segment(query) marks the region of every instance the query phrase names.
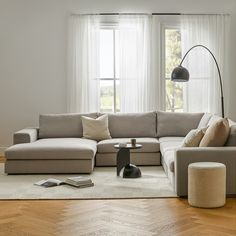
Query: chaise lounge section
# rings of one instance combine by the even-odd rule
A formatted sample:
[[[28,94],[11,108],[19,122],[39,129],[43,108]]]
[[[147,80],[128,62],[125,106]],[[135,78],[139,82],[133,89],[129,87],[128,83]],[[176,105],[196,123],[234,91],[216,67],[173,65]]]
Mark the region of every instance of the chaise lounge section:
[[[33,142],[29,143],[18,144],[14,145],[7,150],[6,153],[7,160],[5,166],[5,172],[11,174],[18,174],[25,173],[29,174],[44,173],[89,173],[93,170],[94,164],[94,159],[97,149],[97,142],[93,140],[84,139],[80,138],[45,138],[43,139],[39,139]],[[22,133],[25,131],[23,129]]]

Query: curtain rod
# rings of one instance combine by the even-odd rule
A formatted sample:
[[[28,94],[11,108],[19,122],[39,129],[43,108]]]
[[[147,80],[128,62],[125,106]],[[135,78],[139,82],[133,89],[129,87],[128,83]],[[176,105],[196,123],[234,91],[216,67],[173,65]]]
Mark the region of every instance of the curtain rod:
[[[70,15],[164,15],[162,16],[167,15],[173,16],[184,15],[228,15],[230,14],[218,13],[208,13],[210,14],[204,13],[80,13],[82,14],[77,13],[73,13]]]

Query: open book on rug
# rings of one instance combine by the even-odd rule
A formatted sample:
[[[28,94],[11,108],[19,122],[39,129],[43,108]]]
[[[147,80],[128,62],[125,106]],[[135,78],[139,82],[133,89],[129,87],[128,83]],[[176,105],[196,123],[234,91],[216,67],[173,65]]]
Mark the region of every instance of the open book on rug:
[[[52,187],[61,185],[65,184],[73,186],[79,188],[90,187],[94,186],[94,184],[90,178],[85,177],[81,176],[76,176],[78,177],[70,177],[63,181],[56,179],[52,178],[41,180],[33,184],[35,185],[44,187],[49,188],[47,187]]]

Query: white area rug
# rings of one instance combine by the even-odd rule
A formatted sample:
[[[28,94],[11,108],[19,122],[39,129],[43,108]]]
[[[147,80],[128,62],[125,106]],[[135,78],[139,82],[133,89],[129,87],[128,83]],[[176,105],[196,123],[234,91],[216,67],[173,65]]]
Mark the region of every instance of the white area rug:
[[[96,167],[91,175],[84,175],[86,176],[90,176],[94,183],[94,187],[84,188],[79,189],[71,186],[63,185],[50,188],[45,188],[33,185],[34,183],[42,179],[53,178],[63,180],[67,177],[79,175],[11,175],[4,174],[4,164],[0,164],[0,199],[108,199],[131,198],[149,198],[172,197],[177,197],[162,167],[161,166],[149,167],[141,167],[142,177],[135,179],[125,179],[116,176],[116,167]]]

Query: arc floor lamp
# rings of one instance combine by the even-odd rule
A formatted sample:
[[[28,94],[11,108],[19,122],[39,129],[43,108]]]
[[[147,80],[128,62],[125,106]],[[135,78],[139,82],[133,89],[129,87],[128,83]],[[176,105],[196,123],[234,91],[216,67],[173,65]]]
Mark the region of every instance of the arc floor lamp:
[[[201,47],[205,49],[210,53],[214,60],[215,61],[219,76],[220,87],[221,95],[221,105],[222,117],[224,117],[224,98],[223,93],[222,80],[220,71],[218,63],[215,57],[211,51],[210,50],[210,49],[203,45],[199,44],[192,47],[187,51],[181,61],[179,66],[173,69],[171,76],[171,80],[174,82],[185,82],[189,81],[189,72],[186,68],[182,66],[182,64],[189,52],[193,49],[197,47]]]

